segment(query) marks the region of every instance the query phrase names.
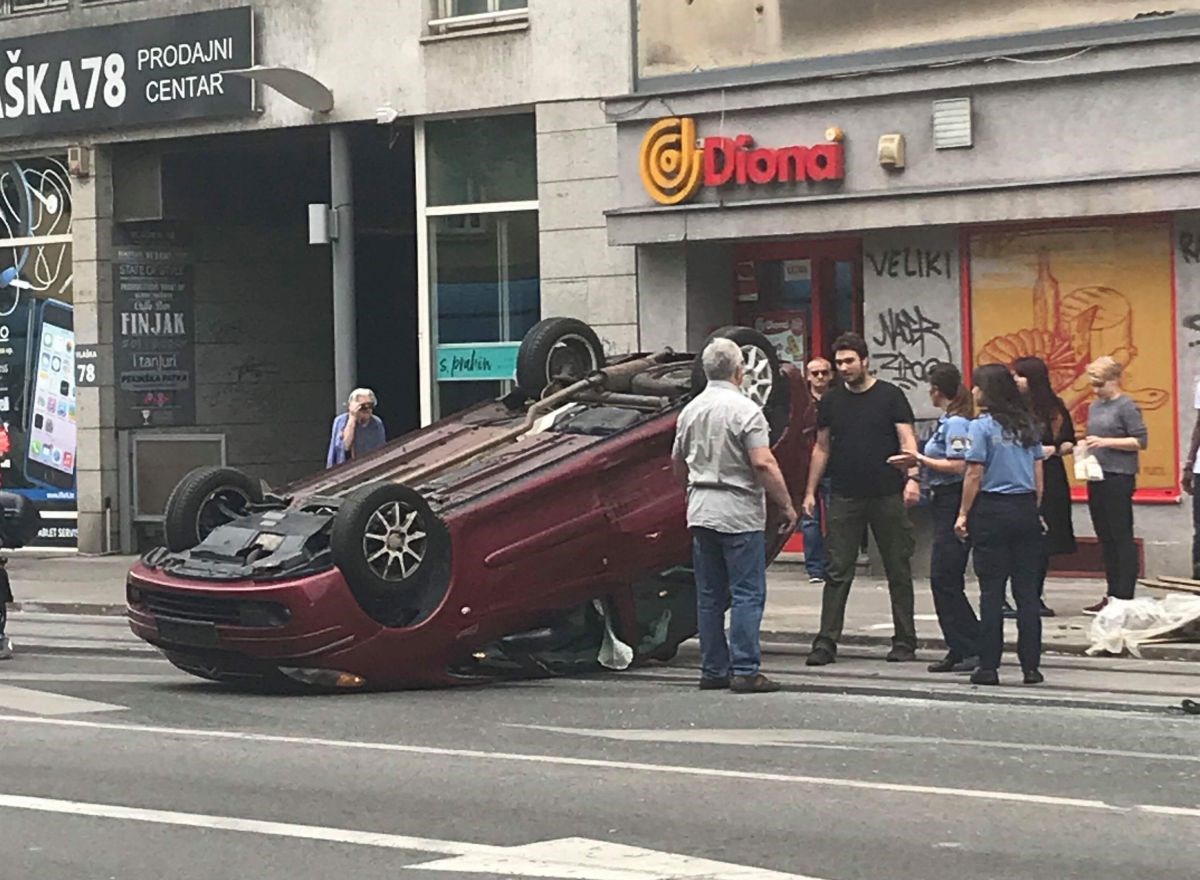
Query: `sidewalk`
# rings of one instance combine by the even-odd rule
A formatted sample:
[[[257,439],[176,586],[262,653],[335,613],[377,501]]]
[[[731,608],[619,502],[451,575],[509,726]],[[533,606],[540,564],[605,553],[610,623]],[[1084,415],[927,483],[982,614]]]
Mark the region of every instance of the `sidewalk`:
[[[22,553],[9,556],[8,568],[18,611],[119,616],[124,614],[124,577],[136,557],[113,556],[103,557]],[[822,585],[809,583],[802,565],[783,562],[775,564],[768,573],[768,596],[763,625],[763,640],[808,646],[819,627]],[[1051,580],[1047,583],[1046,602],[1058,616],[1043,619],[1043,640],[1046,652],[1082,655],[1090,643],[1086,635],[1092,618],[1080,614],[1083,607],[1096,601],[1103,594],[1103,582]],[[851,592],[842,644],[880,646],[889,644],[892,633],[890,606],[885,582],[880,578],[858,577]],[[916,581],[916,622],[920,648],[931,660],[944,650],[927,580]],[[1200,644],[1166,644],[1143,647],[1146,659],[1200,660]],[[1016,622],[1006,620],[1006,639],[1009,649],[1015,649]],[[1139,595],[1161,597],[1164,593],[1139,587]],[[968,582],[968,595],[977,600],[977,586]]]

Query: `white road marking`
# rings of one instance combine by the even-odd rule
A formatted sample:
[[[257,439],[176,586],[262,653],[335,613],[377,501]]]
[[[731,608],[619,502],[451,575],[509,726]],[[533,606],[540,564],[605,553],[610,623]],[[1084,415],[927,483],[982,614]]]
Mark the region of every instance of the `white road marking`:
[[[191,676],[181,672],[176,674],[166,673],[58,673],[12,672],[0,671],[0,682],[71,683],[124,684],[191,681]]]
[[[53,693],[16,687],[0,684],[0,707],[46,716],[115,711],[124,710],[128,707],[118,705],[94,701]]]
[[[319,747],[453,758],[477,759],[491,763],[505,761],[550,766],[580,767],[593,769],[749,781],[768,782],[929,796],[950,797],[1102,811],[1127,812],[1128,808],[1109,804],[1099,800],[981,789],[973,789],[787,774],[572,757],[559,755],[514,753],[279,735],[235,731],[209,730],[22,716],[0,716],[0,723],[43,725],[138,734]]]
[[[405,866],[412,869],[514,875],[575,880],[783,880],[818,880],[813,878],[581,838],[570,838],[514,847],[508,847],[308,825],[14,795],[0,794],[0,808],[274,836],[445,855],[454,858]]]
[[[639,729],[586,729],[540,725],[511,724],[505,726],[559,734],[633,742],[768,746],[792,748],[815,748],[837,750],[874,751],[876,746],[915,745],[939,748],[950,745],[978,749],[1063,753],[1075,755],[1178,762],[1200,762],[1200,755],[1086,748],[1076,746],[863,733],[839,731],[801,729],[706,729],[693,728],[674,730]]]
[[[684,856],[625,845],[579,838],[568,838],[510,848],[504,854],[475,854],[407,867],[414,869],[531,877],[562,878],[569,880],[681,880],[686,877],[698,880],[816,880],[795,875]]]
[[[1136,809],[1150,813],[1162,815],[1190,817],[1200,818],[1200,808],[1188,808],[1153,805],[1137,805]]]

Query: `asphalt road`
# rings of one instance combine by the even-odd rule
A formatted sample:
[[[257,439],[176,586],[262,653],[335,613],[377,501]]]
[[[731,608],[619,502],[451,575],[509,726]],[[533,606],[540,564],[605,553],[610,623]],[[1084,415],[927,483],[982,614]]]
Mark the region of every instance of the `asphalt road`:
[[[691,651],[673,665],[614,676],[540,681],[450,691],[302,697],[252,695],[189,679],[147,655],[21,655],[0,665],[0,874],[5,877],[146,880],[248,876],[257,878],[554,877],[611,880],[684,876],[760,880],[787,875],[837,880],[966,877],[980,880],[1195,877],[1200,837],[1200,720],[1170,710],[1197,675],[1183,665],[1053,659],[1046,668],[1049,688],[972,689],[961,679],[930,683],[919,667],[845,655],[834,668],[806,671],[798,654],[774,653],[768,663],[789,688],[769,697],[697,692]]]

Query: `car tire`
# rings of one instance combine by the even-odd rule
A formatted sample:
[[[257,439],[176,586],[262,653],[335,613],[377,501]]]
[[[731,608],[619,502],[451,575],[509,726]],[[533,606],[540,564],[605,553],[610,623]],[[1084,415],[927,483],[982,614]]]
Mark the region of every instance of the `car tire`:
[[[376,621],[387,626],[407,626],[416,620],[431,589],[441,590],[449,580],[450,540],[447,528],[420,493],[405,485],[384,482],[370,484],[352,492],[343,500],[334,518],[330,542],[333,559],[361,607]]]
[[[518,386],[528,397],[540,399],[550,387],[563,387],[584,378],[605,365],[606,361],[603,345],[594,330],[584,322],[575,318],[551,317],[540,321],[525,335],[518,352],[516,377]]]
[[[693,381],[691,362],[684,361],[659,365],[634,375],[631,380],[631,391],[635,394],[676,398],[690,393]]]
[[[725,338],[732,340],[741,348],[747,361],[747,379],[743,386],[744,393],[761,406],[771,429],[771,444],[775,443],[786,428],[790,415],[790,394],[788,382],[781,369],[781,363],[774,345],[760,332],[751,328],[739,326],[725,326],[712,333],[705,342],[705,346],[714,339]],[[694,394],[699,394],[707,384],[701,358],[697,356],[692,367],[692,385]],[[749,375],[752,368],[757,373],[753,378]]]
[[[167,548],[174,553],[190,549],[202,541],[216,528],[244,515],[250,505],[262,502],[262,491],[260,485],[248,475],[237,469],[225,467],[202,467],[191,471],[182,478],[172,491],[166,503],[164,518],[164,531]]]

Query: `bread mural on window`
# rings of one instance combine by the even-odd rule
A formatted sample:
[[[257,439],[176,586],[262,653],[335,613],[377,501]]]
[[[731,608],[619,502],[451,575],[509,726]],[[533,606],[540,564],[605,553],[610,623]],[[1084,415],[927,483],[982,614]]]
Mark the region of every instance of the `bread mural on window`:
[[[977,365],[992,363],[1012,364],[1019,357],[1036,356],[1046,360],[1054,389],[1064,399],[1080,436],[1085,433],[1091,394],[1086,365],[1101,355],[1110,355],[1125,367],[1124,388],[1142,409],[1151,432],[1151,445],[1144,457],[1140,489],[1174,489],[1176,442],[1172,401],[1174,380],[1172,339],[1174,335],[1170,232],[1165,224],[985,232],[970,236],[970,253],[973,362]]]

